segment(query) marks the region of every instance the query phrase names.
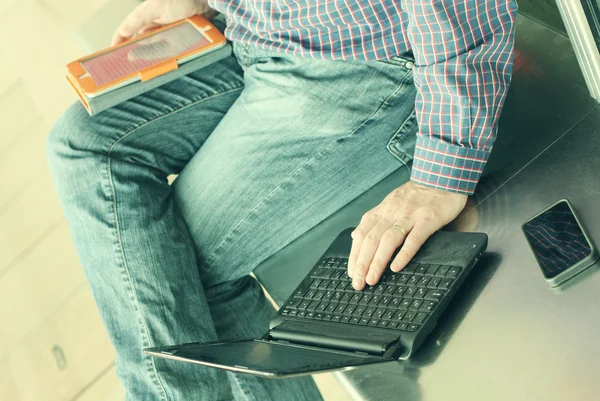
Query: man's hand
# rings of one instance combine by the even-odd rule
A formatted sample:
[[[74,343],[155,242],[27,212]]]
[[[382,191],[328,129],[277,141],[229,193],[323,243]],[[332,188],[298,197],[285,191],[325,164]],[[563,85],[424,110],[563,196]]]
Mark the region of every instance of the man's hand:
[[[137,34],[143,33],[151,29],[197,15],[202,15],[210,19],[217,13],[208,7],[208,0],[146,0],[134,9],[118,28],[113,36],[111,45],[117,45]]]
[[[352,284],[355,289],[362,290],[366,284],[373,285],[377,283],[396,249],[403,245],[391,265],[391,269],[396,272],[404,268],[428,238],[438,230],[455,219],[465,206],[467,199],[465,195],[422,186],[409,181],[389,194],[384,201],[364,215],[359,225],[352,233],[353,242],[348,265],[348,274],[352,279]]]

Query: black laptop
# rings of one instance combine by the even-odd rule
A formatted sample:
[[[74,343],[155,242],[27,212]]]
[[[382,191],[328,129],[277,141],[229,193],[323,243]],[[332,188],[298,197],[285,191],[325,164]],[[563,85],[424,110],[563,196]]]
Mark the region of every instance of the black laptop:
[[[208,343],[194,343],[145,349],[144,352],[153,356],[268,377],[288,377],[350,368],[368,364],[407,359],[417,350],[435,326],[440,315],[487,247],[487,235],[480,233],[439,232],[430,238],[411,262],[399,274],[387,269],[377,284],[362,291],[355,291],[347,274],[347,261],[352,241],[350,234],[353,229],[347,229],[340,234],[284,304],[270,323],[270,328],[262,338]]]

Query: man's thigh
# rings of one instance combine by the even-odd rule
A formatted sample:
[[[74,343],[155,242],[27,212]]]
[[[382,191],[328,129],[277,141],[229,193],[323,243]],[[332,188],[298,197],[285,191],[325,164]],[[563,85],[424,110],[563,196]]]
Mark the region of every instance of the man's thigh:
[[[362,62],[339,62],[303,59],[270,53],[249,48],[244,91],[200,150],[183,171],[175,183],[175,198],[194,239],[204,280],[208,285],[232,279],[248,273],[262,261],[323,220],[397,169],[405,166],[385,148],[391,138],[402,129],[415,130],[414,124],[406,124],[413,114],[415,92],[411,69],[406,63]]]

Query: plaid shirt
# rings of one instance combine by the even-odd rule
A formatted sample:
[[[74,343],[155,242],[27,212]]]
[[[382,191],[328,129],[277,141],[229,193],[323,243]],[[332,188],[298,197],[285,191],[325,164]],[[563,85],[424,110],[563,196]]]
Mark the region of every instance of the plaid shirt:
[[[276,51],[307,57],[347,60],[372,60],[391,58],[411,50],[415,57],[414,80],[417,89],[416,108],[419,130],[414,157],[411,180],[424,185],[472,195],[490,154],[496,134],[498,120],[511,77],[515,17],[517,8],[515,0],[223,0],[210,0],[211,6],[227,16],[228,26],[226,33],[229,39]]]

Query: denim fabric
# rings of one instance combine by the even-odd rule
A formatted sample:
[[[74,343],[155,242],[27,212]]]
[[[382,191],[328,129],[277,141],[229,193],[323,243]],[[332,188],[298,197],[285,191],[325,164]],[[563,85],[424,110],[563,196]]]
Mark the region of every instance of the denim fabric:
[[[146,356],[141,352],[144,347],[202,341],[254,338],[264,335],[274,311],[255,279],[248,275],[257,265],[399,168],[406,168],[413,150],[393,147],[398,159],[386,147],[393,138],[415,136],[416,128],[412,123],[415,93],[410,62],[346,62],[303,59],[236,44],[235,55],[91,117],[80,104],[75,104],[55,123],[47,146],[50,165],[82,266],[117,355],[116,368],[130,400],[320,400],[319,392],[310,377],[272,380]],[[170,174],[180,174],[172,186],[166,180]]]

